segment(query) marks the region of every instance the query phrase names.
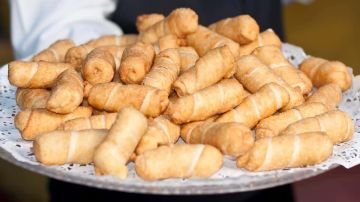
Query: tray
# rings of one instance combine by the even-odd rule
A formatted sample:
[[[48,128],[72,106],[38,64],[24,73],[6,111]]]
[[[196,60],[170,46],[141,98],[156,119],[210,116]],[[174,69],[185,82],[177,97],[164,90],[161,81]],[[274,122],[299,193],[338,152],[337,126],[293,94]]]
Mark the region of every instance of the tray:
[[[317,175],[329,170],[339,165],[349,168],[354,166],[360,163],[360,106],[359,102],[360,94],[360,77],[355,77],[353,85],[351,89],[344,93],[343,100],[339,108],[351,115],[356,126],[356,131],[352,140],[335,146],[333,155],[326,161],[318,165],[301,168],[286,169],[274,171],[253,173],[240,169],[236,168],[234,161],[225,157],[223,168],[213,176],[208,179],[173,179],[151,182],[143,181],[135,175],[133,162],[129,164],[129,177],[125,180],[120,180],[114,177],[108,176],[94,176],[93,165],[81,165],[73,164],[61,166],[43,166],[36,161],[34,155],[31,150],[32,142],[22,140],[19,133],[14,127],[13,118],[19,110],[15,102],[15,94],[16,88],[9,84],[7,78],[7,66],[3,66],[0,70],[0,157],[11,163],[31,171],[56,179],[98,188],[137,193],[166,194],[215,194],[248,191],[262,189],[281,185],[297,181]],[[307,56],[301,48],[290,44],[283,44],[283,51],[287,57],[294,65],[298,65]]]

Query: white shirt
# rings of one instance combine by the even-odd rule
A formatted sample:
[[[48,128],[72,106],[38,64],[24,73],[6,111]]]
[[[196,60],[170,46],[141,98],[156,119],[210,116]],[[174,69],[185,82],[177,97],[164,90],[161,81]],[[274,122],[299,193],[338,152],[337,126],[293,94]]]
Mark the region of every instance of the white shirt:
[[[11,13],[11,38],[14,51],[17,59],[28,57],[46,48],[52,43],[59,39],[68,38],[72,39],[77,45],[102,35],[111,34],[122,35],[122,31],[117,25],[105,18],[115,10],[116,4],[115,0],[9,0]]]
[[[9,0],[11,13],[11,38],[14,51],[17,59],[26,58],[46,48],[52,43],[59,39],[68,38],[72,39],[76,44],[80,44],[97,37],[108,34],[122,34],[122,30],[117,25],[105,18],[115,10],[116,4],[115,0]],[[313,0],[282,0],[283,3],[297,1],[295,2],[309,3]]]

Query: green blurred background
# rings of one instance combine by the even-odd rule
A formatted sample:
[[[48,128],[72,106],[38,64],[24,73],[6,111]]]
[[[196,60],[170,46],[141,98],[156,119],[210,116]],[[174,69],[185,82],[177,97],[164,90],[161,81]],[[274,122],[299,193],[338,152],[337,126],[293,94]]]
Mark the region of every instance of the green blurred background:
[[[309,54],[322,57],[333,60],[338,60],[342,61],[349,66],[353,67],[355,74],[360,74],[360,52],[358,49],[360,46],[360,1],[356,0],[316,0],[308,5],[296,4],[291,4],[284,7],[284,23],[287,42],[301,46]],[[309,179],[294,184],[295,195],[298,202],[327,201],[339,201],[346,202],[359,201],[358,192],[360,185],[358,181],[360,174],[359,166],[348,170],[341,168],[335,169],[322,175]],[[47,178],[19,168],[0,159],[0,202],[15,202],[32,201],[43,202],[48,201],[47,184]],[[13,59],[13,55],[11,51],[9,28],[9,13],[7,1],[0,0],[0,65],[5,64]]]

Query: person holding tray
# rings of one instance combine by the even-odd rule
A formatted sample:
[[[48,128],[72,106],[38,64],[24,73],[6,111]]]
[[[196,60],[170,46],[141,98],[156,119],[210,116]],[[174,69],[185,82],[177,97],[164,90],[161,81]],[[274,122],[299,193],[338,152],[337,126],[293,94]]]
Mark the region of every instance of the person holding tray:
[[[116,2],[112,0],[82,0],[78,1],[64,0],[60,1],[52,0],[36,0],[30,1],[14,0],[10,2],[11,10],[12,42],[17,59],[26,58],[45,48],[58,39],[70,38],[77,44],[83,43],[93,38],[109,34],[136,33],[137,29],[134,23],[139,15],[151,13],[160,13],[166,15],[176,8],[181,7],[187,7],[192,9],[200,16],[199,23],[206,26],[225,18],[245,14],[252,16],[258,23],[263,30],[270,28],[274,30],[280,38],[284,39],[282,23],[282,6],[280,0],[230,0],[226,1],[206,0],[155,0],[151,1],[145,0],[120,0]],[[201,200],[208,201],[247,201],[293,201],[293,197],[291,185],[287,185],[263,190],[220,195],[178,196],[170,196],[135,194],[96,189],[50,179],[49,186],[52,201],[108,201],[112,200],[123,201],[197,201]]]

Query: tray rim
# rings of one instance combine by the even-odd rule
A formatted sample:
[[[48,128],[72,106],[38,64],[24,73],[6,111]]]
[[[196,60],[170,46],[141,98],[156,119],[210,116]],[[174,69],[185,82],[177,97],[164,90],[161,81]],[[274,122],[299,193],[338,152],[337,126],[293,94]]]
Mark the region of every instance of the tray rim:
[[[120,184],[121,181],[115,182],[100,183],[94,179],[89,179],[82,176],[69,173],[65,175],[60,171],[55,170],[48,166],[31,164],[19,161],[10,153],[3,148],[0,147],[0,158],[10,163],[29,171],[62,181],[103,189],[135,193],[149,194],[170,195],[191,195],[214,194],[220,194],[242,192],[259,190],[296,182],[302,180],[327,172],[340,165],[332,165],[328,170],[300,170],[295,173],[290,173],[283,175],[268,183],[266,183],[274,177],[267,177],[261,176],[262,179],[248,185],[249,186],[240,186],[240,184],[236,183],[239,177],[235,177],[231,179],[227,178],[226,180],[232,180],[232,182],[225,185],[226,186],[220,184],[223,179],[212,180],[219,182],[216,184],[206,186],[200,185],[176,185],[172,186],[166,185],[153,185],[145,181],[142,186],[136,185]]]

